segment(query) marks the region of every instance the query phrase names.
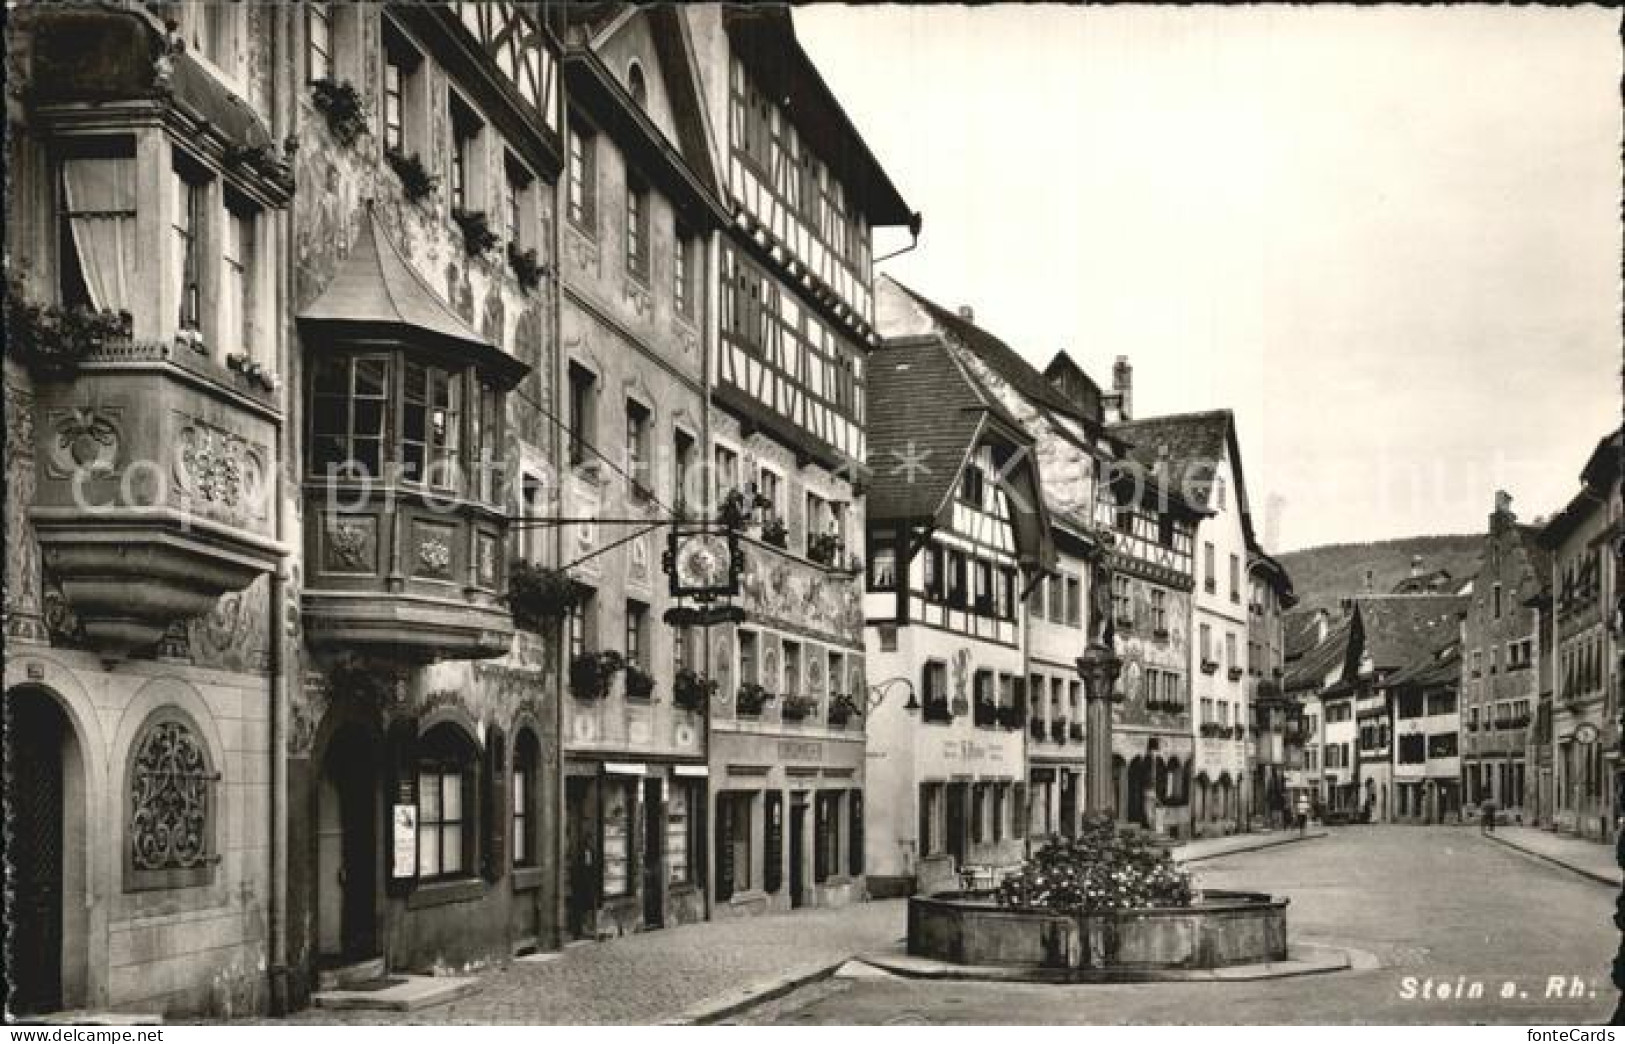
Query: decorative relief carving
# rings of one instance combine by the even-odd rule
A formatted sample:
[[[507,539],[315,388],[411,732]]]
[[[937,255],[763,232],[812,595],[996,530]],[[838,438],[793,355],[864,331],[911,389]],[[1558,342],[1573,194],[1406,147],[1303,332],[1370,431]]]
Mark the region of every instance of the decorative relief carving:
[[[650,556],[647,539],[636,539],[629,546],[629,581],[642,585],[648,585],[650,578]]]
[[[263,670],[269,667],[269,638],[266,618],[269,578],[261,578],[245,590],[224,594],[208,614],[190,622],[189,637],[193,659],[197,664],[231,670]]]
[[[115,473],[123,437],[117,421],[120,410],[86,406],[52,415],[49,424],[51,438],[48,445],[47,476],[53,479],[67,479],[81,473],[98,478],[107,477]]]
[[[6,382],[4,389],[6,424],[5,459],[5,535],[4,632],[7,637],[43,642],[48,640],[49,632],[42,619],[41,576],[40,552],[26,511],[35,500],[36,478],[34,408],[34,396],[22,385]]]
[[[267,515],[268,472],[267,457],[263,450],[237,434],[192,418],[183,418],[177,434],[172,469],[174,484],[171,499],[236,524],[245,524],[263,520]]]
[[[449,579],[452,553],[450,545],[439,535],[425,535],[420,538],[417,551],[419,566],[418,575],[434,579]]]
[[[324,521],[324,545],[323,569],[330,572],[376,572],[377,554],[376,519],[369,517],[341,517],[330,514]]]
[[[653,309],[652,297],[647,288],[635,280],[628,278],[623,281],[623,297],[631,306],[634,313],[641,319],[647,319]]]
[[[208,865],[209,784],[217,777],[209,770],[202,746],[190,728],[178,721],[162,721],[150,727],[136,747],[131,778],[131,819],[130,830],[132,865],[138,870],[194,869]]]
[[[671,329],[671,339],[678,347],[683,357],[688,358],[695,356],[698,352],[699,344],[698,336],[693,327],[686,322],[674,320]]]
[[[745,550],[745,569],[741,579],[742,600],[747,611],[754,616],[785,626],[820,635],[836,637],[854,645],[862,643],[862,608],[855,582],[844,576],[833,576],[816,567],[795,562],[777,553],[748,546]]]

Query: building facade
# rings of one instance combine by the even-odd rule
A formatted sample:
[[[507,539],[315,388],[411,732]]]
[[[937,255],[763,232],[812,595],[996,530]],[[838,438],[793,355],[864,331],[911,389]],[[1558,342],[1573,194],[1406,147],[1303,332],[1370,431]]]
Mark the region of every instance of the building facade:
[[[1613,839],[1616,810],[1614,803],[1618,718],[1617,638],[1608,629],[1609,609],[1618,595],[1616,571],[1610,559],[1612,541],[1620,532],[1619,435],[1613,434],[1602,438],[1582,472],[1582,489],[1547,524],[1539,540],[1552,553],[1552,609],[1554,693],[1552,706],[1553,822],[1557,829],[1600,840]]]
[[[864,602],[866,663],[882,694],[869,716],[867,870],[871,895],[895,895],[951,887],[968,868],[1010,866],[1023,856],[1027,799],[1026,730],[1018,688],[1026,676],[1024,593],[1037,576],[1055,568],[1050,529],[1030,435],[960,363],[943,337],[887,339],[870,368],[871,450],[877,460],[899,461],[872,489],[868,506],[868,578]]]
[[[1249,633],[1247,563],[1252,529],[1233,418],[1228,409],[1204,413],[1129,420],[1112,426],[1111,432],[1130,444],[1133,460],[1207,513],[1197,528],[1194,569],[1197,582],[1192,594],[1192,628],[1189,671],[1195,747],[1192,762],[1192,831],[1197,834],[1227,833],[1246,828],[1252,807],[1251,774],[1247,762],[1248,732],[1252,719],[1246,675],[1245,651]]]
[[[7,639],[19,641],[17,711],[49,761],[30,828],[48,840],[27,873],[57,883],[19,944],[39,971],[26,1005],[228,1015],[298,1005],[327,969],[357,964],[419,969],[469,966],[547,942],[555,919],[547,761],[558,753],[545,645],[515,629],[506,605],[511,473],[546,466],[549,446],[519,401],[549,397],[551,296],[532,276],[550,259],[552,188],[558,169],[558,45],[550,29],[517,5],[453,5],[399,11],[314,3],[293,7],[159,4],[41,11],[10,26],[32,100],[11,113],[17,189],[11,256],[28,261],[27,295],[51,307],[111,317],[78,368],[54,367],[44,383],[8,368],[8,415],[33,415],[39,446],[7,453],[14,483]],[[115,508],[92,526],[60,486],[78,469]],[[87,845],[87,822],[120,823],[112,845]],[[85,440],[71,458],[51,449],[71,423]],[[108,568],[108,542],[144,549]],[[136,295],[140,263],[167,274]],[[94,714],[65,693],[101,691]]]
[[[1284,615],[1297,603],[1290,577],[1278,562],[1256,547],[1248,548],[1249,606],[1247,682],[1251,715],[1248,745],[1248,762],[1252,776],[1253,814],[1274,827],[1288,822],[1286,774],[1289,763],[1287,734],[1292,724],[1284,691],[1286,641]]]
[[[870,696],[865,666],[861,588],[864,568],[870,353],[876,342],[872,263],[873,229],[897,225],[918,233],[918,222],[802,49],[786,9],[706,6],[684,10],[701,74],[704,114],[714,133],[728,222],[718,242],[718,331],[709,351],[710,428],[707,443],[717,504],[737,504],[744,527],[743,624],[714,630],[708,639],[718,687],[709,748],[714,856],[713,917],[849,903],[864,896],[866,837],[866,733]]]
[[[706,917],[707,703],[678,699],[678,671],[687,668],[708,679],[703,641],[664,620],[674,602],[660,567],[670,521],[708,506],[698,468],[707,431],[704,352],[713,319],[711,244],[725,217],[700,109],[702,95],[685,21],[674,10],[609,7],[568,11],[561,277],[561,341],[558,406],[565,437],[559,556],[577,584],[577,598],[562,628],[562,658],[569,684],[563,712],[565,937],[602,938]]]
[[[1118,650],[1125,664],[1119,682],[1123,700],[1114,707],[1113,747],[1118,819],[1172,837],[1190,837],[1194,745],[1189,671],[1192,628],[1193,540],[1202,513],[1143,474],[1125,470],[1102,484],[1096,510],[1097,525],[1112,534],[1108,560],[1113,579],[1113,609]]]
[[[1510,818],[1520,821],[1535,803],[1534,790],[1537,780],[1526,759],[1539,696],[1539,612],[1527,602],[1539,595],[1549,571],[1546,552],[1537,545],[1535,528],[1517,523],[1508,494],[1498,491],[1483,548],[1480,570],[1473,586],[1473,596],[1463,622],[1461,704],[1464,742],[1460,757],[1466,803],[1474,808],[1489,799]]]

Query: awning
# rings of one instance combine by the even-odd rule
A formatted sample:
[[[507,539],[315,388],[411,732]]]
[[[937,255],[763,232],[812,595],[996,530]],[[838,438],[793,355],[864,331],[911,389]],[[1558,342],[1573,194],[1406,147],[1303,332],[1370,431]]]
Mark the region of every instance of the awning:
[[[637,776],[641,777],[647,774],[647,766],[642,763],[623,763],[605,762],[603,768],[605,773],[611,775]]]
[[[709,776],[708,766],[702,765],[675,765],[673,769],[673,774],[678,777],[695,778],[705,778]]]

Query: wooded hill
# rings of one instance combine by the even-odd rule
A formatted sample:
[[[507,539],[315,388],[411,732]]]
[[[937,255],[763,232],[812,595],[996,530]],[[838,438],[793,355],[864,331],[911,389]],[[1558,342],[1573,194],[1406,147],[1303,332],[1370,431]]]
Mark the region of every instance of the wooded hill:
[[[1482,534],[1421,536],[1358,544],[1336,544],[1283,553],[1275,556],[1289,573],[1301,606],[1309,608],[1335,608],[1340,598],[1364,593],[1366,570],[1373,571],[1372,591],[1386,594],[1410,574],[1413,556],[1420,556],[1424,573],[1446,569],[1458,583],[1477,574],[1483,540]]]

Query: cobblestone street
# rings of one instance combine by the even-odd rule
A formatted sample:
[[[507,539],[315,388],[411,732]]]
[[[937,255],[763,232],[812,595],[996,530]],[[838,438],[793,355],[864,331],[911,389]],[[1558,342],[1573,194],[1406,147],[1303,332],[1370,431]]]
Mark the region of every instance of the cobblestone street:
[[[286,1021],[291,1024],[655,1024],[672,1020],[703,1003],[781,976],[827,968],[852,954],[890,946],[903,936],[905,916],[902,900],[859,904],[845,909],[708,922],[571,947],[550,958],[515,961],[482,977],[480,990],[463,1000],[399,1015],[384,1012],[307,1010]]]

